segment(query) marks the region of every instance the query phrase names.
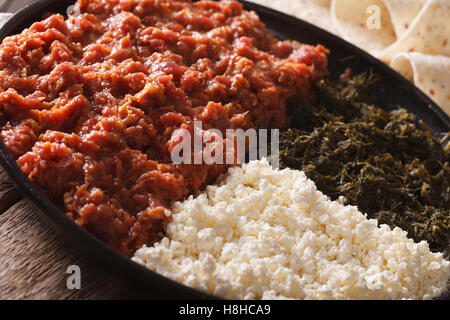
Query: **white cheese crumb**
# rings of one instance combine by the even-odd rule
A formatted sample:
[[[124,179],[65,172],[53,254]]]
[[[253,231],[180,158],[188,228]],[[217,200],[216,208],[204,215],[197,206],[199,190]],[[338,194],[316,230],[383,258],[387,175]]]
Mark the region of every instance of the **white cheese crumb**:
[[[167,217],[171,217],[172,213],[170,210],[165,209],[164,212],[165,216]]]
[[[315,185],[303,172],[292,170],[273,170],[265,160],[252,162],[240,168],[233,168],[219,186],[211,186],[201,195],[173,206],[174,220],[168,226],[167,237],[153,247],[144,247],[138,250],[133,260],[163,275],[190,286],[224,298],[237,299],[428,299],[439,296],[445,292],[450,274],[450,263],[439,253],[431,253],[426,242],[414,243],[399,227],[392,230],[386,225],[378,227],[376,220],[369,220],[354,207],[331,201],[316,189]]]

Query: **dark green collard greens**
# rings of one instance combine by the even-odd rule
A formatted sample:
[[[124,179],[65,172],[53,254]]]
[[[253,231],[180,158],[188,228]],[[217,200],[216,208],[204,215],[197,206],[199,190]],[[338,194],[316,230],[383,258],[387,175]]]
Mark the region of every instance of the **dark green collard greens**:
[[[344,196],[347,204],[355,205],[370,218],[377,218],[381,224],[402,227],[414,241],[427,240],[432,250],[444,252],[444,256],[450,258],[450,169],[449,162],[450,154],[422,123],[416,121],[413,115],[402,109],[398,109],[388,112],[373,105],[374,100],[369,93],[377,80],[375,76],[364,74],[352,77],[346,75],[336,82],[324,78],[314,85],[318,99],[313,104],[305,100],[290,100],[291,128],[280,132],[280,161],[282,166],[303,170],[309,178],[313,180],[321,191],[335,200],[340,196]]]

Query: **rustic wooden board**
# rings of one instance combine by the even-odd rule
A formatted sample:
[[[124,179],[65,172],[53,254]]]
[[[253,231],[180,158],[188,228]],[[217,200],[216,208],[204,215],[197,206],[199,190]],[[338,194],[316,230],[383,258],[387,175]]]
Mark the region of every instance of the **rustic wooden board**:
[[[13,186],[3,169],[0,166],[0,299],[147,299],[152,297],[148,294],[144,294],[134,289],[128,284],[116,277],[105,272],[85,257],[80,255],[66,243],[52,230],[42,222],[36,210]],[[69,290],[66,284],[67,278],[71,275],[66,273],[68,265],[78,265],[81,270],[81,290]],[[15,12],[35,0],[0,0],[0,12]]]
[[[15,188],[7,176],[6,172],[0,166],[0,214],[4,212],[9,208],[15,203],[19,201],[21,199],[21,195],[20,194]]]

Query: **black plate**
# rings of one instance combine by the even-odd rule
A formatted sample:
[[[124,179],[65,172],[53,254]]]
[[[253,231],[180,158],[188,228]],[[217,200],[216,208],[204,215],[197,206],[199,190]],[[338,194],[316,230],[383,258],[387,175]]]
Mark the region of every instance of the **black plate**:
[[[404,107],[413,113],[430,127],[436,137],[440,137],[450,131],[450,119],[442,110],[417,88],[407,80],[374,57],[343,40],[321,29],[310,24],[292,17],[258,5],[242,1],[247,9],[256,11],[267,26],[269,31],[280,38],[288,38],[311,44],[322,44],[330,49],[329,68],[331,74],[338,75],[349,67],[356,73],[371,69],[382,76],[379,98],[379,104],[384,108],[389,109],[397,105]],[[105,268],[132,282],[137,286],[146,291],[152,292],[155,297],[168,298],[206,299],[213,299],[214,297],[177,283],[145,268],[133,262],[102,243],[86,231],[80,228],[71,220],[46,197],[39,190],[22,172],[2,141],[0,141],[0,162],[18,189],[35,204],[44,219],[78,250],[87,255]],[[10,19],[0,30],[0,39],[13,34],[19,33],[34,22],[42,19],[42,15],[49,12],[66,14],[67,9],[75,0],[39,0],[21,10]],[[442,299],[450,299],[450,294],[446,294]]]

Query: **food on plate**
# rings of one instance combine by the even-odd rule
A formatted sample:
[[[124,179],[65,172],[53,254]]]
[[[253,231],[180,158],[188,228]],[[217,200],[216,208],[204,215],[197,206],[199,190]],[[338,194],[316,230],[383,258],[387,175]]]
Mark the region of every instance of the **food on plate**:
[[[150,245],[161,237],[164,225],[170,218],[166,209],[172,201],[181,200],[212,182],[227,169],[227,165],[176,165],[171,162],[170,152],[180,141],[171,136],[178,128],[193,131],[193,120],[202,121],[203,129],[215,128],[223,131],[229,128],[282,127],[288,124],[285,109],[286,101],[293,96],[309,97],[312,80],[327,74],[327,50],[322,46],[305,45],[294,41],[280,41],[269,35],[259,17],[253,12],[245,11],[238,1],[153,1],[79,0],[68,20],[57,14],[34,24],[20,34],[6,38],[0,46],[0,103],[1,137],[25,174],[80,226],[86,229],[110,246],[129,256],[144,244]]]
[[[317,190],[313,181],[309,180],[303,172],[289,169],[273,170],[266,160],[251,162],[240,167],[232,168],[218,185],[210,186],[196,198],[192,197],[173,206],[174,220],[168,225],[167,236],[153,247],[144,247],[138,250],[133,260],[161,274],[192,287],[226,298],[238,299],[428,299],[439,296],[446,291],[450,270],[450,262],[444,260],[441,253],[431,253],[425,240],[416,244],[399,228],[390,229],[387,225],[378,226],[376,220],[370,220],[355,207],[345,206],[337,201],[333,201]]]
[[[335,0],[331,1],[321,0],[249,0],[256,3],[271,7],[282,12],[299,17],[342,37],[387,63],[410,80],[450,115],[450,98],[449,93],[450,73],[447,69],[449,62],[442,59],[450,60],[450,25],[448,21],[450,17],[450,2],[446,0]],[[424,57],[410,55],[411,52],[427,55]],[[404,66],[409,62],[413,68]]]
[[[312,103],[306,100],[292,100],[289,104],[291,119],[290,128],[280,132],[280,162],[282,166],[302,170],[316,183],[318,189],[335,200],[344,197],[347,203],[355,206],[370,218],[376,218],[382,224],[388,224],[391,228],[399,227],[408,232],[408,236],[417,241],[426,240],[433,251],[443,252],[445,257],[450,258],[450,149],[442,146],[423,123],[418,123],[413,115],[402,109],[396,109],[385,111],[377,107],[372,100],[370,92],[377,92],[376,85],[377,78],[372,74],[363,74],[352,76],[347,75],[335,82],[328,79],[319,80],[314,87],[319,100]]]

